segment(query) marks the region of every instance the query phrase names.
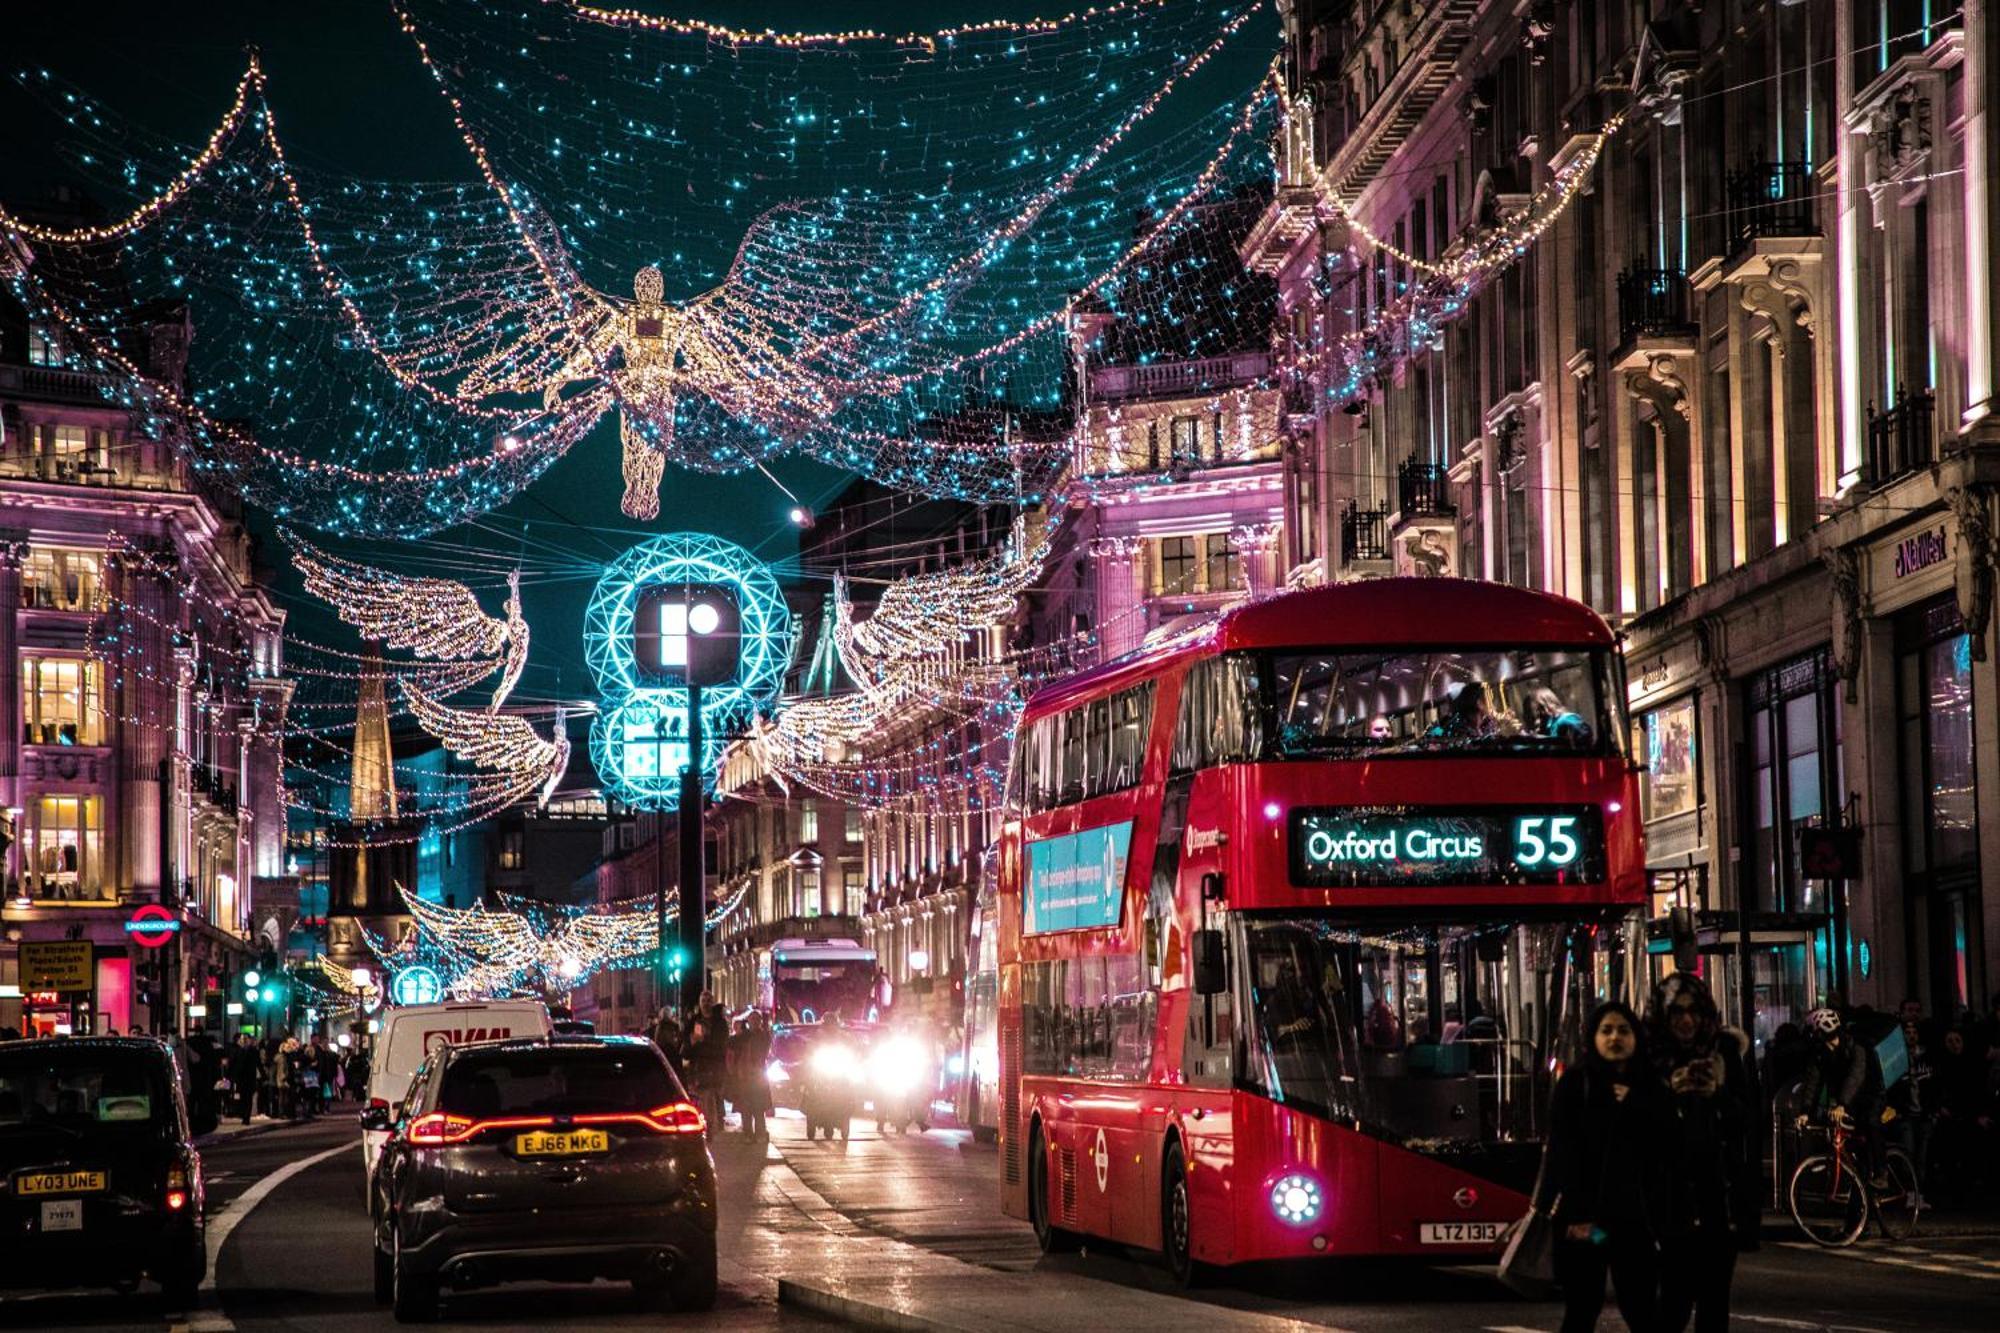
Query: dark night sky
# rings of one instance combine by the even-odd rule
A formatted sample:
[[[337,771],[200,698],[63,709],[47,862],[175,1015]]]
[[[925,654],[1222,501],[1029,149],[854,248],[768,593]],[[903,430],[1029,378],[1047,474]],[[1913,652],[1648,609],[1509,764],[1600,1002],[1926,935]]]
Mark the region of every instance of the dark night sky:
[[[90,0],[85,3],[9,6],[3,57],[11,67],[48,67],[146,128],[199,144],[226,106],[251,44],[260,49],[268,74],[271,100],[290,153],[304,163],[368,178],[477,180],[441,101],[384,0],[142,3]],[[574,553],[575,573],[529,585],[526,611],[535,632],[531,664],[517,698],[582,698],[592,693],[580,642],[582,610],[594,574],[589,571],[645,535],[694,527],[729,538],[774,561],[796,557],[786,496],[756,472],[728,478],[670,469],[659,520],[644,526],[622,516],[616,426],[608,423],[478,529],[463,525],[433,539],[512,552],[524,544],[546,562],[552,545]],[[1036,4],[977,3],[751,4],[706,1],[677,11],[748,26],[929,28],[966,18],[1041,12]],[[0,199],[29,202],[61,168],[10,128],[0,171]],[[263,557],[280,569],[281,596],[298,634],[351,646],[351,636],[305,596],[276,543],[266,540]],[[807,502],[824,502],[846,479],[843,473],[793,459],[772,470]],[[412,572],[423,572],[423,550],[327,542],[327,546]],[[0,125],[47,123],[9,84],[0,85]],[[503,594],[489,589],[483,599],[496,613]]]

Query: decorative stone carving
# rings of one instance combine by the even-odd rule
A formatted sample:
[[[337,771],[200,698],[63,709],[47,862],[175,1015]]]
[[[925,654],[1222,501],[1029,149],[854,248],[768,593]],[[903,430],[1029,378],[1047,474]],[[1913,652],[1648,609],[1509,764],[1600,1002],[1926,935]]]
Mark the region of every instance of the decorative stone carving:
[[[1858,702],[1858,682],[1862,641],[1861,562],[1855,551],[1847,547],[1837,547],[1825,555],[1824,560],[1835,595],[1835,603],[1840,619],[1840,644],[1835,656],[1837,674],[1845,682],[1845,700],[1851,704]]]
[[[1986,661],[1988,628],[1992,617],[1996,572],[2000,565],[2000,542],[1996,542],[1991,515],[1993,487],[1983,485],[1948,487],[1945,497],[1957,522],[1959,536],[1956,588],[1959,608],[1969,639],[1971,657],[1976,661]]]
[[[1749,281],[1739,289],[1739,303],[1748,314],[1768,318],[1775,332],[1789,325],[1811,332],[1813,326],[1808,297],[1796,276],[1799,266],[1794,262],[1773,266],[1773,272],[1766,277]],[[1794,276],[1789,280],[1780,278],[1775,270],[1779,267],[1792,269]],[[1774,344],[1782,348],[1782,340],[1776,340]]]
[[[1628,391],[1637,399],[1652,404],[1663,420],[1670,409],[1685,419],[1691,419],[1692,407],[1687,382],[1674,356],[1657,355],[1649,358],[1644,370],[1629,372],[1626,381]]]

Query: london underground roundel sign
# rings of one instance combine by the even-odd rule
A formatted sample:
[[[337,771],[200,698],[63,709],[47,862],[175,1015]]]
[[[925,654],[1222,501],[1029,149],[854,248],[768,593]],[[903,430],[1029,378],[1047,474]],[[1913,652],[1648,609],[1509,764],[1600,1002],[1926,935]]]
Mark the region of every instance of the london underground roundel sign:
[[[125,930],[134,943],[147,948],[160,948],[172,941],[182,928],[182,922],[176,914],[162,904],[152,903],[137,907],[125,923]]]

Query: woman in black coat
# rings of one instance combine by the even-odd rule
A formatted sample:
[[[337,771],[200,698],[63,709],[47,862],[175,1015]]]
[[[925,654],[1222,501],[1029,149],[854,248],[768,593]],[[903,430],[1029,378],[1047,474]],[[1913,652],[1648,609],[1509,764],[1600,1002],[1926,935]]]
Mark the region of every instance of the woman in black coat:
[[[1662,1240],[1660,1329],[1679,1333],[1693,1316],[1698,1333],[1720,1333],[1728,1328],[1730,1290],[1738,1251],[1757,1248],[1760,1224],[1759,1094],[1749,1074],[1748,1042],[1737,1030],[1724,1027],[1711,991],[1698,977],[1677,972],[1655,986],[1648,1014],[1648,1043],[1658,1077],[1667,1088],[1672,1130],[1673,1211]]]
[[[1616,1001],[1599,1005],[1589,1018],[1585,1059],[1562,1074],[1552,1095],[1546,1166],[1535,1203],[1559,1226],[1554,1266],[1567,1303],[1562,1333],[1591,1333],[1604,1304],[1607,1272],[1614,1285],[1619,1310],[1630,1329],[1648,1333],[1654,1327],[1658,1276],[1657,1240],[1671,1191],[1661,1150],[1668,1131],[1664,1092],[1645,1057],[1639,1019],[1628,1006]]]

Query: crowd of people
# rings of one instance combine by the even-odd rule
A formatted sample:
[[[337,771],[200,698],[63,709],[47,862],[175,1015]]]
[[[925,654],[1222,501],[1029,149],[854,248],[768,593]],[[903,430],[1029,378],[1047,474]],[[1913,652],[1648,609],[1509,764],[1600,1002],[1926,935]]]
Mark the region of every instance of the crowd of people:
[[[1763,1147],[1773,1113],[1797,1130],[1828,1123],[1844,1128],[1873,1184],[1886,1185],[1883,1153],[1892,1141],[1910,1157],[1921,1193],[1947,1190],[1967,1202],[1996,1183],[1996,1119],[2000,1119],[2000,994],[1984,1022],[1964,1020],[1942,1029],[1926,1022],[1919,1003],[1906,1001],[1895,1021],[1879,1024],[1867,1010],[1828,1004],[1775,1034],[1760,1071],[1771,1092],[1766,1100],[1749,1040],[1724,1024],[1708,986],[1694,975],[1676,973],[1655,986],[1644,1019],[1620,1001],[1600,1004],[1589,1018],[1582,1061],[1564,1071],[1552,1094],[1545,1161],[1533,1202],[1556,1226],[1555,1273],[1565,1298],[1565,1331],[1595,1330],[1610,1285],[1625,1324],[1641,1333],[1726,1330],[1736,1257],[1759,1244],[1765,1188]],[[1905,1057],[1886,1078],[1876,1029],[1900,1030]]]
[[[205,1058],[191,1070],[190,1083],[197,1096],[208,1089],[226,1112],[248,1125],[254,1113],[277,1119],[299,1120],[314,1118],[340,1100],[365,1100],[369,1066],[367,1054],[357,1047],[344,1052],[314,1035],[303,1041],[293,1036],[256,1038],[243,1033],[233,1048],[215,1049],[213,1061]]]
[[[724,1006],[705,992],[685,1025],[671,1012],[661,1013],[650,1034],[699,1103],[710,1126],[724,1127],[726,1105],[736,1108],[742,1133],[756,1137],[768,1137],[767,1118],[774,1105],[765,1071],[770,1059],[772,1032],[769,1016],[755,1009],[733,1024]]]

